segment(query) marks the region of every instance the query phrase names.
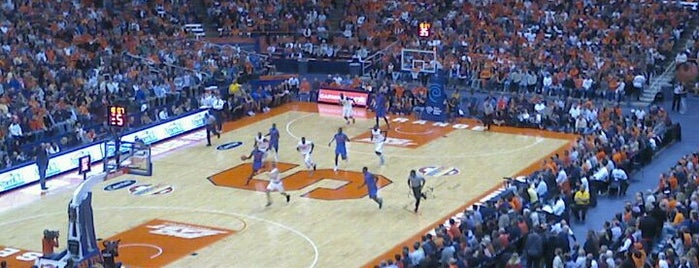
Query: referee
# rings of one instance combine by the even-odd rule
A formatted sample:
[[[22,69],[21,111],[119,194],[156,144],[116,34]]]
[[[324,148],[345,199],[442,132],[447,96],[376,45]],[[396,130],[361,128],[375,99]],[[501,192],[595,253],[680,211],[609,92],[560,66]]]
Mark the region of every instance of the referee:
[[[422,192],[422,188],[423,188],[425,184],[425,178],[419,175],[418,176],[415,170],[411,170],[410,173],[408,180],[408,184],[409,186],[412,190],[413,195],[416,201],[415,204],[414,212],[417,213],[420,203],[421,199],[427,199],[425,194]]]
[[[211,135],[212,133],[218,137],[220,140],[221,133],[222,132],[218,131],[216,126],[217,122],[217,121],[214,115],[213,116],[210,112],[205,114],[206,133],[207,145],[205,146],[211,146]]]

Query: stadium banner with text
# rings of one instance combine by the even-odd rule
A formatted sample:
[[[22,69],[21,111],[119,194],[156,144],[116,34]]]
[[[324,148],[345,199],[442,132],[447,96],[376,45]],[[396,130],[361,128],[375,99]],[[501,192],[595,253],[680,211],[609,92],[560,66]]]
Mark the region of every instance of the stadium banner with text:
[[[421,117],[421,119],[431,121],[443,122],[447,119],[446,115],[445,106],[446,95],[445,88],[445,82],[443,78],[443,74],[438,73],[433,75],[429,85],[428,86],[428,93],[426,105]]]
[[[367,92],[354,91],[348,90],[320,88],[317,102],[324,103],[339,104],[340,94],[343,94],[348,97],[354,99],[355,103],[355,106],[359,106],[366,107],[368,103],[368,99],[369,93]]]
[[[204,115],[208,112],[205,110],[201,110],[196,112],[180,117],[143,129],[134,131],[122,137],[122,141],[134,142],[137,137],[146,143],[151,144],[175,137],[181,134],[204,127]],[[84,146],[63,152],[51,157],[49,163],[47,170],[47,178],[53,177],[77,169],[79,160],[82,156],[89,155],[92,163],[98,162],[104,159],[106,142],[103,140]],[[5,171],[0,174],[0,193],[24,186],[39,181],[38,168],[34,162],[30,162]],[[110,152],[106,152],[106,155],[111,156],[115,153],[112,146]]]

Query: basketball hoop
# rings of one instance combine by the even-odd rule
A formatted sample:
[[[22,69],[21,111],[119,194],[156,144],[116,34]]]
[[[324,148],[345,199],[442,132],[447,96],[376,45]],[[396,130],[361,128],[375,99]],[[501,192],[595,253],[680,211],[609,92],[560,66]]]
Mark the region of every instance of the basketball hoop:
[[[436,52],[437,51],[431,50],[401,49],[401,70],[405,72],[410,72],[415,78],[415,70],[417,67],[417,75],[421,72],[426,73],[435,73],[437,57]]]
[[[420,72],[423,70],[420,68],[414,67],[416,68],[414,68],[410,71],[412,79],[415,80],[417,80]]]

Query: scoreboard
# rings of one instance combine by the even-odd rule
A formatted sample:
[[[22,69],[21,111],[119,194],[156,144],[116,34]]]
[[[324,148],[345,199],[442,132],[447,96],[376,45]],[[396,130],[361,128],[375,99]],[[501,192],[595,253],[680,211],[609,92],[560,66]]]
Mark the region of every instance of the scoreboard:
[[[109,126],[118,127],[125,127],[127,122],[127,117],[126,108],[122,106],[113,105],[109,105],[107,111],[107,118],[108,124]]]
[[[432,28],[432,24],[429,22],[420,22],[418,25],[418,30],[417,28],[418,33],[418,37],[423,38],[428,38],[431,36],[432,32],[431,33]]]

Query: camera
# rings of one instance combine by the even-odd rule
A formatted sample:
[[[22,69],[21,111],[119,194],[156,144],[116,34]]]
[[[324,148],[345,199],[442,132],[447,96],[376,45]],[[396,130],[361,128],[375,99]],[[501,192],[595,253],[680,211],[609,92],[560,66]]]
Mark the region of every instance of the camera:
[[[44,237],[48,239],[54,239],[59,237],[60,235],[59,231],[55,230],[44,230]]]

